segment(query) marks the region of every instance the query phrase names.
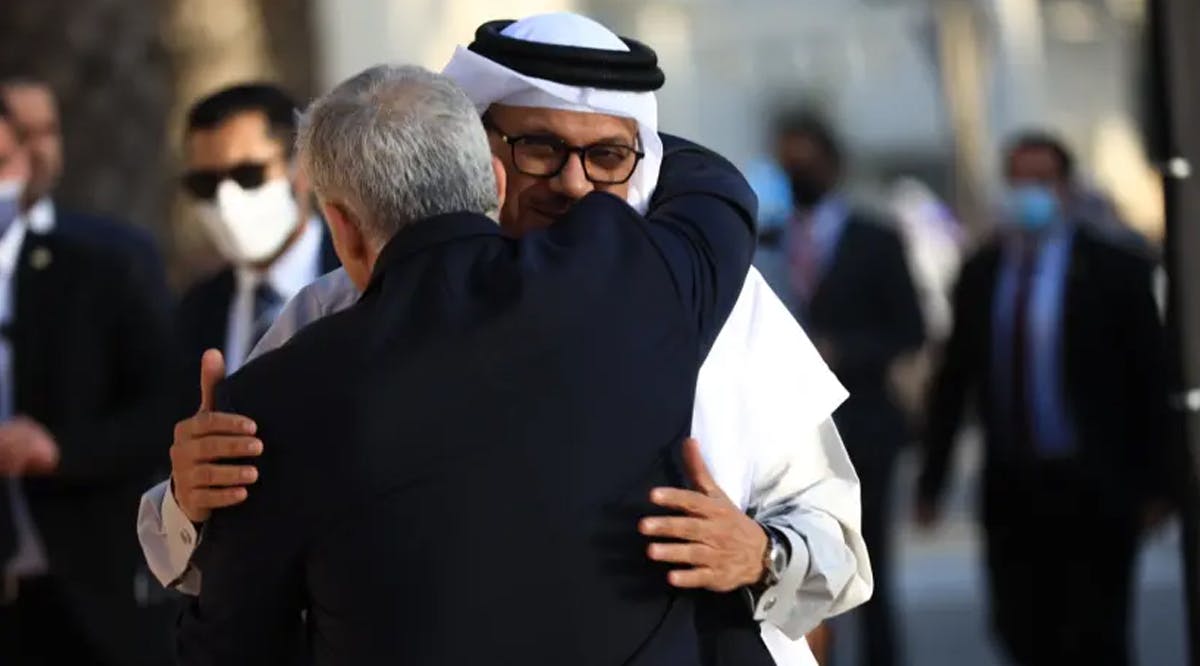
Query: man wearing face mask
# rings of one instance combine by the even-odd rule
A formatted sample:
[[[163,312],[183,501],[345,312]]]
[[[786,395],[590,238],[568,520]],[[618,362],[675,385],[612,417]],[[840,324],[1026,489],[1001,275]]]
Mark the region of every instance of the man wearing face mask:
[[[31,172],[26,147],[19,143],[16,123],[0,101],[0,664],[169,664],[167,636],[172,609],[149,601],[134,540],[121,538],[138,490],[162,456],[155,435],[170,423],[171,348],[168,321],[161,303],[146,291],[135,266],[117,249],[79,241],[61,232],[37,233],[17,213]]]
[[[181,300],[179,319],[189,366],[199,360],[205,349],[222,349],[229,373],[235,371],[274,319],[280,307],[300,289],[338,264],[323,224],[312,214],[307,181],[294,169],[292,154],[296,123],[296,105],[288,95],[272,85],[247,83],[221,90],[196,103],[188,115],[185,143],[186,172],[182,180],[196,219],[230,266],[190,289]]]
[[[782,119],[777,138],[777,159],[790,181],[795,211],[776,239],[764,238],[758,263],[775,278],[773,282],[840,381],[850,390],[850,397],[834,416],[862,484],[862,532],[874,566],[875,593],[863,608],[863,663],[876,666],[896,663],[898,651],[891,610],[891,566],[889,532],[892,483],[897,455],[907,439],[907,424],[889,382],[894,363],[905,354],[917,350],[922,344],[925,327],[899,232],[889,220],[853,204],[841,190],[844,154],[832,131],[818,118],[803,114]],[[770,250],[770,240],[776,240],[777,250]]]
[[[1071,216],[1074,161],[1062,142],[1040,133],[1017,137],[1005,154],[1006,189],[1000,231],[965,264],[954,294],[954,327],[933,385],[923,467],[918,486],[918,521],[928,526],[936,520],[964,410],[971,395],[984,427],[986,458],[982,490],[982,510],[994,632],[1017,664],[1129,664],[1128,613],[1135,558],[1143,514],[1167,494],[1167,396],[1162,331],[1151,285],[1152,267],[1141,256],[1106,239],[1098,229]]]

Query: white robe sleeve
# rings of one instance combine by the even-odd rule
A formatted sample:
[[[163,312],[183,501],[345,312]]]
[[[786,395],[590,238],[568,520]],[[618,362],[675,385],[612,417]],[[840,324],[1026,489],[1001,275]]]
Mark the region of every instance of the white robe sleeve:
[[[718,484],[753,517],[787,535],[792,555],[781,581],[758,598],[754,616],[763,622],[764,634],[779,664],[806,662],[807,648],[798,639],[825,619],[863,603],[871,594],[873,579],[861,532],[859,481],[831,418],[834,410],[845,400],[847,394],[791,314],[753,268],[738,302],[702,368],[699,379],[693,429]],[[785,650],[790,642],[795,647],[796,655],[779,654],[777,648]]]
[[[188,520],[176,502],[168,479],[149,489],[141,498],[137,520],[138,537],[149,568],[162,585],[190,595],[198,595],[200,591],[200,572],[192,566],[190,560],[202,537],[202,533]],[[358,299],[358,293],[345,271],[340,268],[323,276],[297,293],[284,307],[275,321],[247,358],[247,362],[286,343],[299,330],[320,318],[349,307]]]

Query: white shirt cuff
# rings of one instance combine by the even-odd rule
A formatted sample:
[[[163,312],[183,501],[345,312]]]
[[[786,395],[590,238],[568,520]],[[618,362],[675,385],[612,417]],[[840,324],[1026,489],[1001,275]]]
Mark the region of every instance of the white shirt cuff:
[[[790,549],[790,556],[787,566],[779,580],[775,585],[765,590],[757,599],[753,599],[753,616],[756,621],[769,623],[792,635],[784,628],[789,628],[789,622],[797,601],[792,597],[793,591],[800,590],[809,571],[810,559],[808,546],[803,538],[790,529],[775,527],[778,533],[782,534],[788,541]]]
[[[178,505],[171,490],[171,484],[167,479],[146,492],[141,499],[137,522],[138,535],[147,564],[154,575],[164,587],[170,587],[187,578],[185,574],[190,570],[190,560],[200,540],[200,534]]]
[[[172,571],[176,572],[175,577],[182,575],[189,565],[192,556],[200,541],[200,533],[178,505],[173,493],[169,480],[163,497],[162,506],[163,530],[167,540],[167,552],[170,562]]]

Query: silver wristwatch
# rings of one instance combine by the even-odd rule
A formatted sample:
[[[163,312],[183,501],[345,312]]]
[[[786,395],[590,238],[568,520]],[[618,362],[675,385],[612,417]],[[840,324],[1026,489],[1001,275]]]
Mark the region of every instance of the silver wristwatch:
[[[768,527],[762,526],[767,535],[767,542],[763,555],[763,576],[758,585],[762,590],[774,586],[779,582],[788,564],[788,553],[787,548],[778,532]]]

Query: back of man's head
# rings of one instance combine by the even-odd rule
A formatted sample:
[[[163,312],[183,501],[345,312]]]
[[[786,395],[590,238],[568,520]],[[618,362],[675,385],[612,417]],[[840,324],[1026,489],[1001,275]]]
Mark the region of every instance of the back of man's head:
[[[331,92],[315,101],[301,119],[298,143],[299,158],[322,202],[346,207],[363,234],[380,246],[406,225],[435,215],[458,212],[492,213],[499,208],[497,188],[488,141],[473,103],[459,87],[447,78],[415,66],[374,66],[340,84]]]

